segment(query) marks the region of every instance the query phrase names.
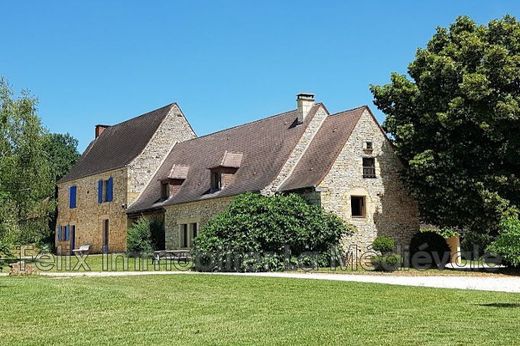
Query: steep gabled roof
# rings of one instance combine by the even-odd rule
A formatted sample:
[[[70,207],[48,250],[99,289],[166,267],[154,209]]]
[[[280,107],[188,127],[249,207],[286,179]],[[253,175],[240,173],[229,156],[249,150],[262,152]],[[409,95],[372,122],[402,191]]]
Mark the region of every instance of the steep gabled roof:
[[[176,144],[166,158],[154,177],[139,198],[128,208],[127,213],[136,212],[158,208],[168,205],[216,197],[230,196],[249,191],[260,191],[273,181],[278,174],[302,135],[321,104],[315,104],[302,125],[296,125],[298,114],[296,110],[291,111],[201,137]],[[211,193],[210,168],[221,166],[223,158],[228,158],[230,152],[236,154],[230,159],[237,165],[240,157],[239,168],[236,172],[233,183],[229,186],[220,191]],[[177,193],[166,201],[161,201],[161,187],[158,181],[163,180],[169,173],[174,165],[190,166],[189,174]]]
[[[355,109],[345,111],[328,116],[318,131],[313,140],[296,166],[291,174],[282,185],[280,189],[282,191],[294,190],[307,187],[315,187],[320,183],[329,171],[346,143],[364,111],[369,109],[366,105]]]
[[[107,128],[93,141],[89,145],[78,161],[71,169],[68,174],[58,182],[61,183],[72,180],[123,167],[128,164],[141,153],[154,134],[161,123],[167,115],[176,104],[173,103],[118,124]]]

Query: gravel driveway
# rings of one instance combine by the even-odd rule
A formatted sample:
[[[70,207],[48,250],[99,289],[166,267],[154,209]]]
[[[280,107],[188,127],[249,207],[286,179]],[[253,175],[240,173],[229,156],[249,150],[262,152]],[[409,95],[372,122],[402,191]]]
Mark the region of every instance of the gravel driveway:
[[[273,277],[283,278],[306,279],[338,281],[374,283],[397,285],[426,287],[460,289],[489,291],[510,292],[520,293],[520,277],[516,276],[506,277],[480,277],[458,276],[400,276],[388,274],[380,275],[360,275],[317,273],[291,272],[255,273],[200,273],[194,272],[153,271],[149,272],[43,272],[39,275],[54,277],[75,277],[79,276],[94,277],[127,276],[156,275],[217,275],[240,276]]]

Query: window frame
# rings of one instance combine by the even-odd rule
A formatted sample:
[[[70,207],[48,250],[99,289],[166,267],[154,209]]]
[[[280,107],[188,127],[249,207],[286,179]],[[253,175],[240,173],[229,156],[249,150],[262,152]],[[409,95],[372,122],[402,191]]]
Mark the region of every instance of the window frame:
[[[211,173],[211,191],[214,192],[222,190],[222,174],[221,172],[213,171]]]
[[[366,207],[366,196],[360,195],[351,195],[350,201],[351,207],[351,218],[358,219],[365,219],[367,214]],[[355,199],[360,201],[361,205],[359,206],[360,208],[360,214],[358,215],[359,214],[354,215],[354,201]]]
[[[73,185],[69,187],[69,209],[73,209],[77,208],[77,185]]]
[[[377,178],[376,169],[376,161],[375,157],[362,157],[362,175],[364,179],[373,179]],[[372,163],[372,167],[370,164],[369,166],[365,165],[365,160],[370,160]]]

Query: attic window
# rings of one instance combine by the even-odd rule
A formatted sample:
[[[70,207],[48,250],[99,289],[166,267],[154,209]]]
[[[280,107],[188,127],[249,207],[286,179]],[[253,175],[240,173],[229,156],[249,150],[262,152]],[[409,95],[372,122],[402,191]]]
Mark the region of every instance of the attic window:
[[[211,191],[213,192],[218,191],[222,189],[222,173],[218,171],[212,171],[211,174]]]
[[[371,141],[366,141],[364,144],[363,150],[364,149],[366,151],[372,151],[373,149],[373,142]]]
[[[243,159],[243,154],[239,152],[233,152],[225,151],[223,156],[218,165],[210,168],[211,176],[211,187],[210,192],[214,192],[219,191],[223,189],[227,186],[233,183],[235,178],[234,176],[237,171],[240,167]]]
[[[166,200],[170,197],[170,184],[167,182],[163,182],[165,181],[161,182],[161,199]]]

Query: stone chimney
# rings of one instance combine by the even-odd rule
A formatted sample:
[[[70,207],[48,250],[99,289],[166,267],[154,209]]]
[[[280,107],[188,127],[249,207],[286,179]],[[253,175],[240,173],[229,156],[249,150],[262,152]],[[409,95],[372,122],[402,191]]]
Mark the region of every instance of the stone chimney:
[[[95,126],[95,138],[99,137],[102,134],[105,129],[109,127],[109,125],[101,125],[99,124]]]
[[[314,94],[310,93],[299,93],[297,96],[297,103],[298,119],[298,123],[303,123],[305,119],[305,118],[315,103]]]

